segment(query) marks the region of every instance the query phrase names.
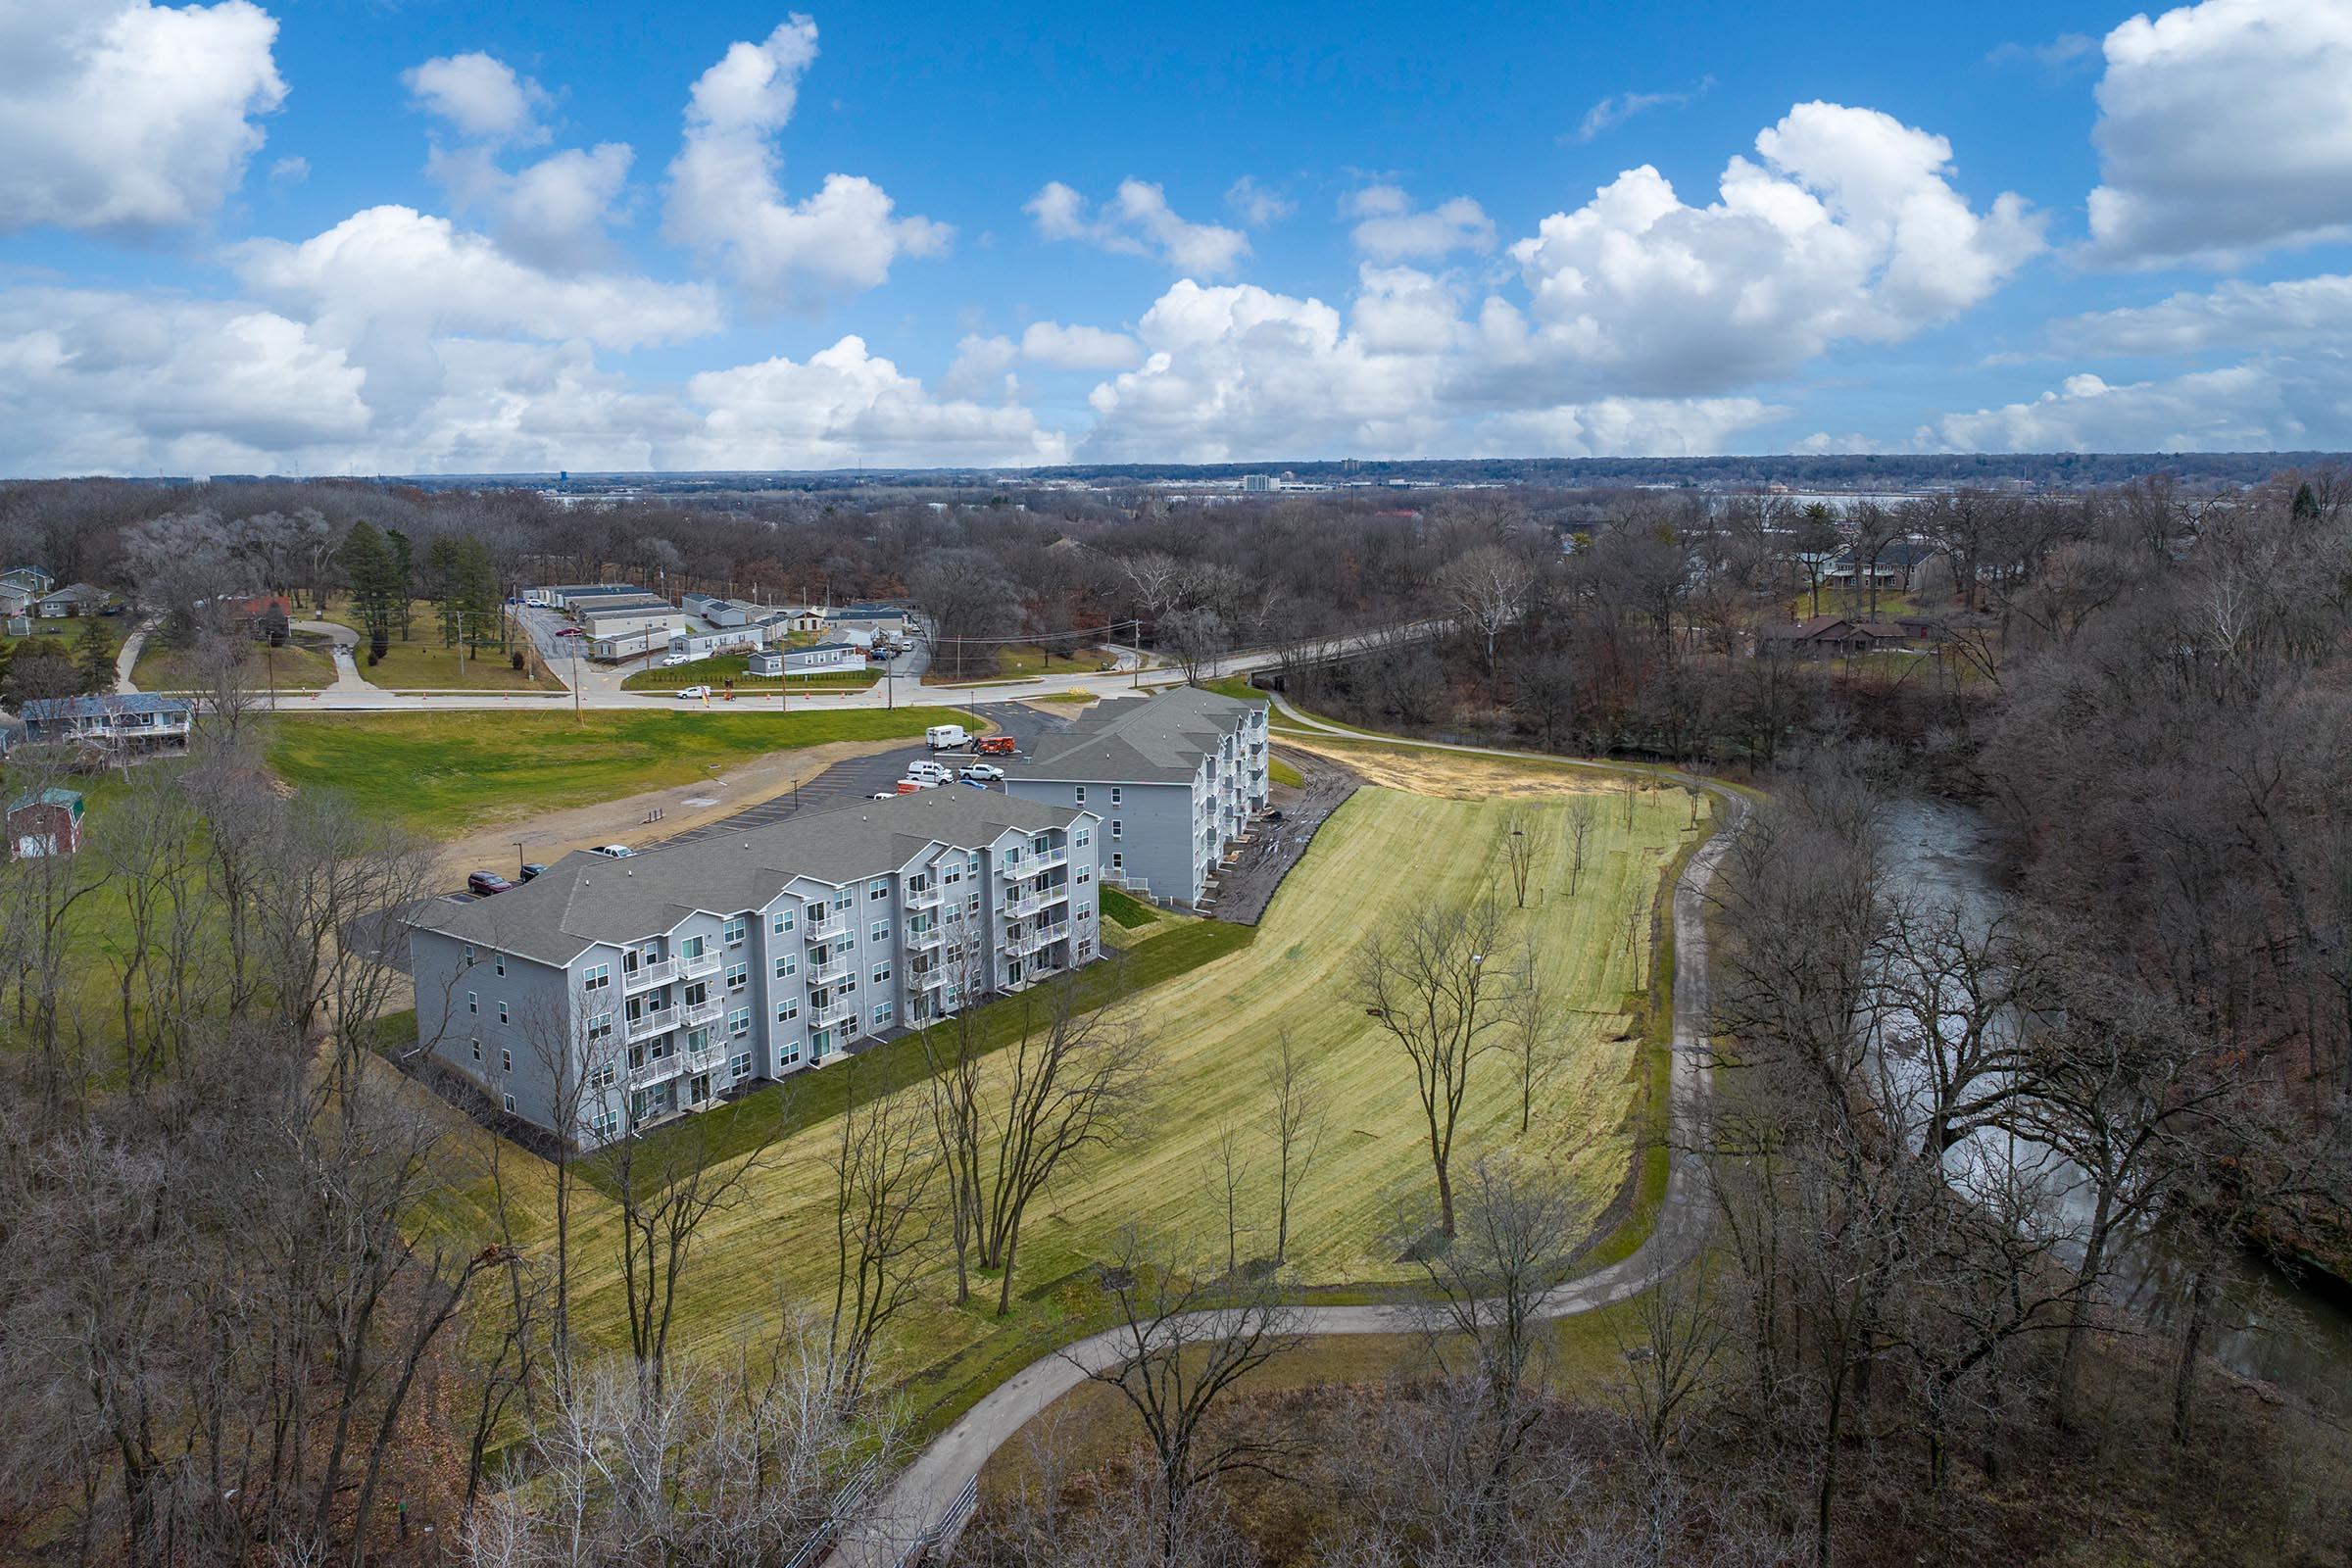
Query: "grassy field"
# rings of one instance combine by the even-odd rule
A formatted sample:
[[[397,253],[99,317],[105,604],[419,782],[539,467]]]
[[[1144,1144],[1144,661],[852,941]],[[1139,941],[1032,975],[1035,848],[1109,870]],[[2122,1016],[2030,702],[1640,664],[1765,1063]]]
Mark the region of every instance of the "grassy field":
[[[956,672],[948,667],[956,663],[953,644],[944,649],[934,648],[935,665],[922,676],[926,685],[1028,678],[1042,675],[1099,671],[1112,660],[1102,648],[1065,649],[1057,646],[1050,652],[1038,644],[1001,646],[994,651],[993,662],[982,660],[978,650],[967,650]]]
[[[335,677],[332,657],[323,639],[296,634],[287,646],[271,649],[255,642],[246,661],[244,683],[250,690],[318,691],[332,685]],[[189,690],[200,683],[184,665],[182,655],[151,637],[142,647],[132,670],[132,681],[143,692]]]
[[[1300,788],[1304,782],[1303,776],[1296,766],[1276,756],[1269,758],[1268,775],[1271,783],[1291,788]]]
[[[1824,588],[1819,595],[1819,614],[1885,620],[1923,612],[1910,596],[1890,588],[1882,588],[1877,592],[1874,617],[1871,592],[1866,588]],[[1806,619],[1815,614],[1813,594],[1808,590],[1795,595],[1788,604],[1789,619]]]
[[[365,629],[348,599],[337,599],[318,618],[351,628],[363,637],[355,655],[363,679],[389,690],[560,690],[558,682],[514,669],[507,655],[494,646],[466,651],[462,660],[458,648],[443,645],[438,610],[428,601],[412,602],[408,639],[395,638],[378,663],[368,665]]]
[[[881,678],[876,670],[828,671],[816,675],[780,678],[747,676],[745,654],[721,654],[674,666],[649,668],[630,675],[622,681],[623,689],[634,691],[673,691],[701,683],[716,690],[731,679],[739,692],[773,693],[777,691],[865,689]]]
[[[1361,791],[1326,825],[1247,947],[1176,974],[1136,999],[1160,1047],[1152,1111],[1135,1142],[1073,1166],[1030,1218],[1012,1317],[950,1308],[938,1281],[904,1321],[894,1369],[919,1405],[956,1405],[1100,1307],[1086,1272],[1121,1224],[1203,1240],[1223,1224],[1207,1173],[1222,1133],[1242,1129],[1253,1166],[1263,1167],[1256,1062],[1276,1030],[1289,1029],[1330,1099],[1333,1114],[1321,1160],[1294,1208],[1292,1259],[1308,1285],[1356,1289],[1409,1279],[1386,1239],[1393,1202],[1425,1190],[1428,1178],[1408,1066],[1347,998],[1346,965],[1363,935],[1420,905],[1494,887],[1504,825],[1514,810],[1534,816],[1544,905],[1523,914],[1561,1012],[1569,1058],[1522,1140],[1506,1064],[1491,1059],[1464,1108],[1457,1159],[1507,1148],[1545,1162],[1602,1205],[1622,1189],[1646,1085],[1637,1020],[1629,1013],[1647,985],[1649,911],[1663,871],[1690,831],[1688,798],[1674,789],[1645,790],[1635,796],[1633,821],[1609,811],[1579,898],[1566,898],[1560,805],[1575,776],[1550,769],[1547,792],[1485,793],[1470,779],[1444,796],[1374,787]],[[714,1220],[684,1289],[682,1335],[705,1343],[789,1299],[813,1300],[829,1289],[829,1250],[813,1244],[825,1219],[827,1128],[815,1125],[788,1135],[755,1175],[746,1200]],[[574,1320],[609,1342],[620,1337],[621,1297],[611,1279],[582,1280]],[[1263,1250],[1263,1168],[1251,1173],[1249,1251]],[[610,1214],[586,1219],[586,1246],[604,1255]],[[1217,925],[1203,921],[1147,943],[1141,956]]]
[[[914,738],[931,724],[978,721],[959,710],[918,706],[891,710],[775,713],[590,712],[582,719],[561,712],[290,715],[276,720],[269,751],[270,765],[298,787],[332,787],[420,831],[447,838],[480,825],[682,784],[722,766],[761,754],[836,742]]]

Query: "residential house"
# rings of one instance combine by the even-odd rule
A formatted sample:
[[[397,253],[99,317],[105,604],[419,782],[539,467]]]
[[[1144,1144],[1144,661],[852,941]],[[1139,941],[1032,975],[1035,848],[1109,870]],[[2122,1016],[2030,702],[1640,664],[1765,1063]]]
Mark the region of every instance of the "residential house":
[[[992,992],[1020,988],[1097,959],[1096,814],[984,793],[935,790],[733,830],[617,859],[575,852],[520,887],[482,900],[431,900],[409,915],[419,1044],[510,1113],[586,1147],[680,1112],[709,1107],[733,1089],[824,1065],[862,1040],[945,1016]],[[582,1086],[574,1107],[564,1085]]]
[[[666,647],[672,633],[689,628],[685,612],[657,598],[646,596],[639,602],[611,601],[573,612],[583,629],[591,657],[602,660],[625,659]]]
[[[911,629],[911,614],[906,608],[873,602],[860,602],[840,609],[827,611],[825,616],[828,630],[841,635],[864,634],[864,642],[869,645],[877,637],[896,640]]]
[[[145,753],[185,750],[189,736],[193,705],[184,699],[143,693],[31,700],[23,705],[24,743],[94,745],[107,749]]]
[[[34,602],[35,614],[41,618],[71,618],[99,613],[112,602],[112,596],[102,589],[86,583],[78,583],[44,594]]]
[[[257,596],[248,598],[225,600],[219,604],[225,624],[272,647],[283,647],[289,638],[293,604],[283,596]]]
[[[50,592],[55,586],[55,576],[44,568],[30,565],[19,565],[0,573],[0,583],[22,590],[30,599],[35,599]]]
[[[1782,654],[1802,657],[1843,657],[1902,646],[1910,635],[1902,625],[1891,622],[1866,622],[1825,613],[1796,623],[1766,626],[1757,633],[1757,651],[1761,654]]]
[[[24,858],[73,854],[82,845],[83,798],[77,791],[50,788],[20,797],[11,803],[6,812],[6,835],[9,858]]]
[[[672,655],[682,655],[691,659],[700,659],[725,652],[758,650],[762,640],[760,632],[757,627],[739,625],[716,629],[694,628],[671,631],[667,641],[667,651]]]
[[[754,614],[754,608],[726,599],[700,593],[686,593],[681,600],[682,608],[714,628],[742,627],[750,622]]]
[[[12,619],[27,616],[39,595],[37,591],[17,583],[0,580],[0,616]]]
[[[782,646],[761,650],[752,655],[747,663],[747,674],[764,677],[815,674],[838,671],[859,671],[868,667],[863,650],[850,642],[827,642],[804,646]]]
[[[1858,551],[1842,552],[1822,575],[1825,586],[1877,588],[1901,593],[1909,590],[1919,569],[1941,551],[1933,541],[1913,538],[1900,538],[1885,542],[1865,560]]]
[[[548,585],[526,589],[524,596],[525,603],[563,610],[569,610],[611,598],[643,594],[644,590],[637,585],[625,583]]]
[[[1030,758],[1008,765],[1005,791],[1017,798],[1096,812],[1104,818],[1103,878],[1167,902],[1200,902],[1214,867],[1268,801],[1267,703],[1238,699],[1184,686],[1144,700],[1107,701],[1041,743]]]

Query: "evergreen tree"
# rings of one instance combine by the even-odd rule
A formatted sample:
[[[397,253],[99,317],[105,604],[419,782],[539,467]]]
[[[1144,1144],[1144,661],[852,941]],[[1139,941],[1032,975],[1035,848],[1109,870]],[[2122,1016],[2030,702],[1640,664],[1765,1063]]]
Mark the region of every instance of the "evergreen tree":
[[[91,614],[82,620],[76,659],[81,690],[85,694],[95,695],[114,691],[116,677],[115,662],[116,648],[109,629],[100,617]]]
[[[453,597],[464,615],[465,638],[471,648],[499,640],[497,632],[501,598],[496,570],[485,542],[472,535],[457,540],[453,577]]]
[[[2291,500],[2290,513],[2292,520],[2299,523],[2317,523],[2321,518],[2321,510],[2315,493],[2309,481],[2300,482]]]
[[[407,592],[400,578],[397,560],[382,533],[368,521],[355,521],[341,548],[342,564],[352,586],[358,617],[369,637],[370,662],[379,662],[386,652]]]
[[[442,640],[445,647],[454,647],[458,641],[460,622],[459,612],[462,607],[457,596],[461,544],[456,536],[444,535],[433,539],[426,552],[426,596],[434,602],[439,613]]]
[[[385,536],[394,560],[401,591],[398,615],[401,640],[406,641],[412,637],[412,605],[415,594],[415,561],[412,542],[402,530],[388,529]]]

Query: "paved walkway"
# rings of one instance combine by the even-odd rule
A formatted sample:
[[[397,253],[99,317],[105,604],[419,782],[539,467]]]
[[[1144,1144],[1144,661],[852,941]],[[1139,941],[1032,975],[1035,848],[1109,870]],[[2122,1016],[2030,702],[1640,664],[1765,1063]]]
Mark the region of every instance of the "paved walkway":
[[[383,696],[385,692],[364,678],[356,661],[359,633],[350,627],[322,620],[295,620],[290,623],[291,629],[324,636],[328,639],[336,677],[332,684],[318,694],[320,699]]]
[[[1554,1319],[1588,1312],[1634,1298],[1697,1254],[1708,1229],[1700,1140],[1710,1091],[1708,1041],[1701,1025],[1709,1010],[1705,915],[1708,885],[1751,808],[1741,793],[1703,779],[1674,775],[1713,795],[1722,812],[1715,831],[1690,858],[1672,896],[1677,966],[1673,982],[1674,1006],[1671,1139],[1675,1153],[1660,1213],[1649,1237],[1629,1257],[1556,1289],[1543,1303],[1542,1315]],[[864,1568],[890,1568],[912,1553],[934,1522],[942,1520],[990,1456],[1056,1399],[1084,1382],[1088,1371],[1112,1365],[1124,1350],[1116,1332],[1104,1332],[1038,1359],[994,1390],[920,1452],[893,1483],[874,1518],[842,1543],[841,1560]],[[1308,1307],[1298,1314],[1300,1330],[1315,1334],[1386,1334],[1421,1332],[1437,1325],[1431,1307],[1406,1305]],[[1383,744],[1524,760],[1534,753],[1381,736]],[[1277,695],[1274,704],[1296,726],[1337,736],[1350,733],[1299,712]],[[1655,777],[1658,769],[1592,761],[1579,766]]]
[[[139,690],[132,678],[132,672],[149,635],[161,622],[151,619],[140,623],[134,628],[119,651],[116,662],[116,692],[121,695],[135,695]]]

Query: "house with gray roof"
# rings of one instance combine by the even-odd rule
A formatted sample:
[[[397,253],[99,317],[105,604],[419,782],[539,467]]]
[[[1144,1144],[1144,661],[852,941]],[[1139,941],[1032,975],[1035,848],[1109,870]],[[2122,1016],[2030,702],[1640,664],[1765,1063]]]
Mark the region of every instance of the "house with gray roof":
[[[147,693],[134,693],[30,700],[22,705],[23,744],[62,744],[139,754],[186,750],[190,736],[194,705],[189,700]]]
[[[732,1091],[835,1061],[857,1041],[932,1021],[994,992],[1019,989],[1097,959],[1097,814],[964,789],[936,789],[704,836],[620,858],[575,852],[521,886],[487,898],[430,900],[408,914],[419,1046],[514,1115],[585,1147],[718,1102]]]
[[[1182,687],[1143,700],[1106,701],[1044,743],[1029,758],[1006,765],[1005,791],[1016,798],[1095,812],[1105,820],[1101,855],[1104,879],[1165,902],[1198,903],[1219,859],[1268,803],[1267,703],[1236,699],[1195,687]]]

